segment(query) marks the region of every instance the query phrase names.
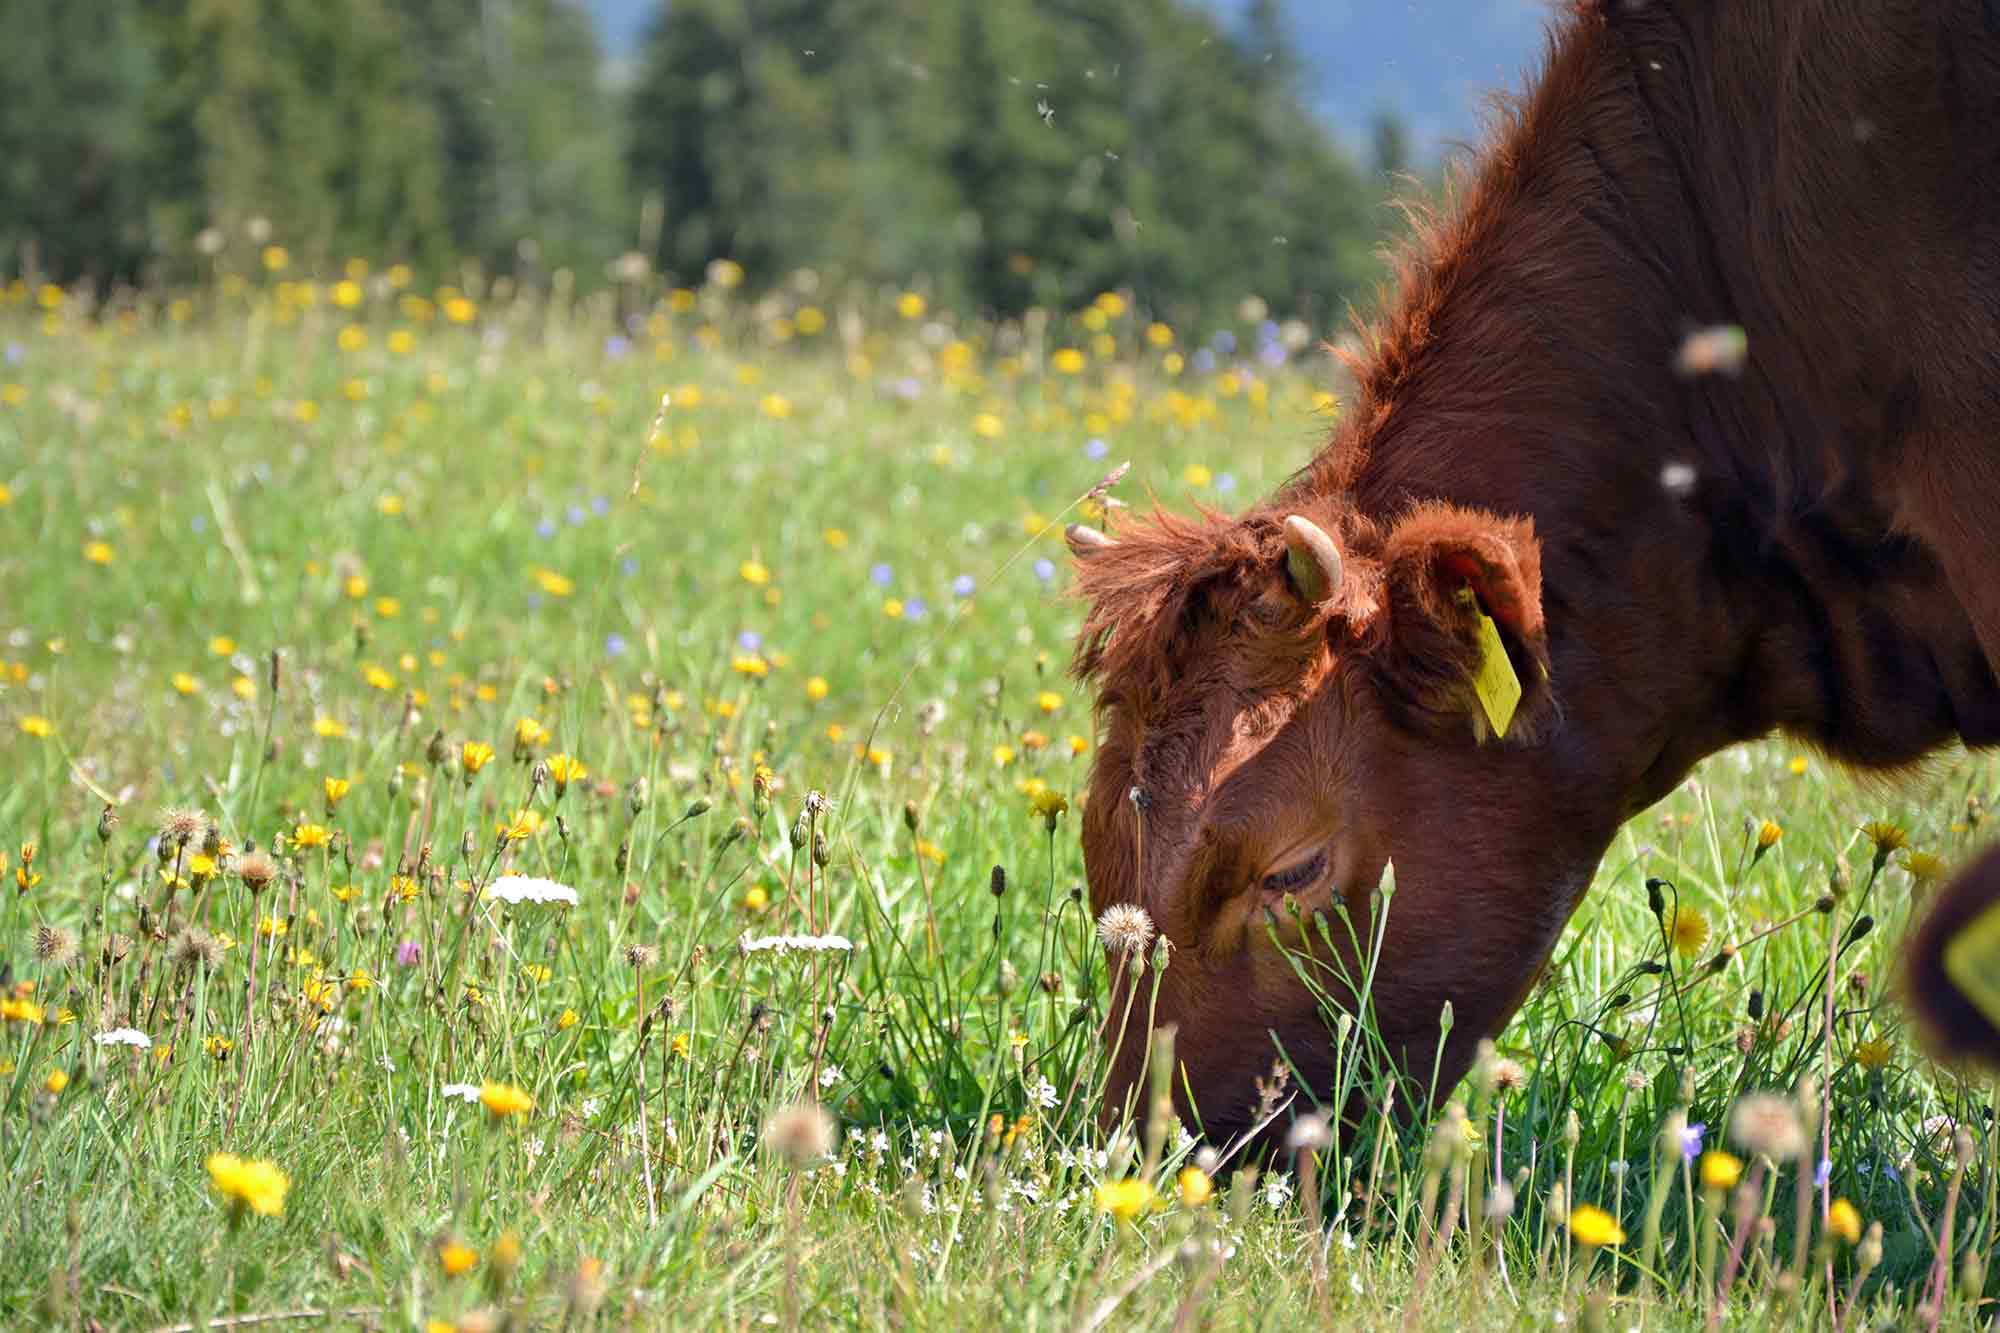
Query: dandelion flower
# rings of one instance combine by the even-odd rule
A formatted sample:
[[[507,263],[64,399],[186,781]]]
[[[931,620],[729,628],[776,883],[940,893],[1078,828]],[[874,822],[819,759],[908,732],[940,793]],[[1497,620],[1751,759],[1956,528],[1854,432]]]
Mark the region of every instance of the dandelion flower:
[[[1837,1236],[1851,1246],[1859,1243],[1863,1231],[1860,1214],[1853,1204],[1845,1198],[1836,1198],[1831,1205],[1827,1220],[1827,1227],[1830,1233]]]
[[[1701,1181],[1705,1190],[1724,1191],[1733,1188],[1740,1178],[1743,1170],[1743,1162],[1732,1154],[1714,1149],[1702,1155],[1700,1166]]]
[[[1776,845],[1783,835],[1783,828],[1774,821],[1766,819],[1760,823],[1757,833],[1757,849],[1761,853]]]
[[[324,826],[314,823],[297,825],[292,834],[293,844],[300,848],[313,848],[326,847],[330,841],[330,831]]]
[[[1709,938],[1710,928],[1705,916],[1697,909],[1685,905],[1676,909],[1670,930],[1673,949],[1683,957],[1692,958],[1699,954]]]
[[[1191,1209],[1201,1207],[1209,1201],[1213,1194],[1213,1182],[1211,1177],[1197,1165],[1191,1165],[1181,1169],[1176,1178],[1176,1193],[1182,1205]]]
[[[1776,1161],[1783,1161],[1801,1156],[1807,1149],[1807,1137],[1794,1104],[1789,1098],[1777,1093],[1756,1093],[1739,1099],[1732,1110],[1729,1127],[1731,1138],[1746,1149]]]
[[[30,1023],[41,1023],[45,1016],[45,1010],[43,1006],[21,996],[7,996],[0,999],[0,1021]]]
[[[248,1160],[226,1152],[218,1152],[210,1155],[206,1162],[212,1188],[238,1210],[247,1209],[265,1216],[278,1216],[282,1214],[289,1183],[287,1176],[275,1163],[263,1159]]]
[[[479,1255],[476,1250],[456,1240],[450,1240],[439,1248],[439,1264],[447,1277],[460,1277],[471,1271],[478,1263]]]
[[[1157,1194],[1151,1183],[1141,1178],[1129,1178],[1097,1185],[1094,1194],[1097,1211],[1111,1214],[1118,1222],[1130,1224],[1157,1205]]]
[[[51,736],[55,730],[53,722],[48,717],[37,715],[29,715],[21,718],[19,724],[20,730],[26,734],[42,740]]]
[[[1031,799],[1031,809],[1034,814],[1043,818],[1048,831],[1053,832],[1057,825],[1058,818],[1070,808],[1066,796],[1052,788],[1042,788],[1034,793]]]
[[[481,1103],[496,1120],[503,1120],[511,1116],[524,1115],[535,1107],[535,1101],[526,1091],[513,1085],[487,1081],[481,1087],[479,1097]]]
[[[1568,1223],[1571,1233],[1580,1244],[1592,1248],[1621,1245],[1626,1242],[1626,1233],[1614,1218],[1604,1210],[1591,1204],[1580,1204],[1570,1211]]]
[[[743,561],[739,567],[739,574],[742,579],[753,586],[762,587],[768,585],[771,580],[771,573],[768,567],[760,561],[753,559]]]
[[[70,1077],[66,1071],[59,1069],[53,1069],[47,1076],[44,1082],[44,1088],[52,1096],[58,1095],[69,1085]]]
[[[1905,850],[1899,862],[1919,887],[1928,886],[1942,877],[1945,870],[1943,859],[1933,854],[1914,850]]]
[[[1888,1064],[1894,1053],[1894,1046],[1887,1038],[1877,1037],[1858,1044],[1854,1049],[1853,1055],[1856,1062],[1863,1068],[1871,1071],[1880,1070]]]
[[[1107,949],[1115,954],[1141,954],[1153,938],[1155,931],[1154,923],[1144,909],[1134,904],[1120,903],[1107,908],[1098,920],[1097,927],[1100,940]]]
[[[468,777],[476,774],[495,757],[494,747],[490,744],[478,741],[467,741],[462,743],[460,756],[462,768]]]

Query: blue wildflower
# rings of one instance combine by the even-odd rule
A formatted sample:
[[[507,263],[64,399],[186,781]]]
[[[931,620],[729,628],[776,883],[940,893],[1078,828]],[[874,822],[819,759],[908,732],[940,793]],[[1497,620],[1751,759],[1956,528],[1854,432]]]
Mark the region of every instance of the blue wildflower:
[[[870,580],[880,587],[888,587],[893,579],[892,567],[885,563],[877,563],[871,567],[869,574]]]

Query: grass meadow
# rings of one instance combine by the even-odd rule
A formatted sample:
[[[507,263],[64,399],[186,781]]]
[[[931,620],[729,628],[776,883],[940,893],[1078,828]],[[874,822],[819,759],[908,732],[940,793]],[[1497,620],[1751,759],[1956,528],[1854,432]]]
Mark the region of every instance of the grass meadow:
[[[155,295],[0,285],[0,931],[5,1021],[0,1026],[0,1308],[10,1326],[472,1329],[570,1327],[1689,1328],[1721,1324],[1973,1328],[1992,1319],[1994,1087],[1927,1062],[1894,1004],[1896,949],[1911,905],[1988,830],[1994,763],[1952,752],[1895,781],[1858,779],[1779,739],[1722,754],[1620,835],[1540,987],[1438,1116],[1375,1116],[1333,1145],[1306,1130],[1272,1171],[1217,1167],[1171,1122],[1107,1143],[1093,1125],[1108,967],[1083,890],[1075,811],[1095,744],[1089,701],[1063,673],[1076,621],[1059,527],[1120,460],[1125,501],[1240,507],[1277,484],[1322,438],[1344,387],[1308,329],[1272,324],[1254,304],[1209,328],[1168,329],[1113,292],[1081,311],[994,327],[930,307],[922,292],[837,293],[808,273],[755,297],[726,262],[685,290],[636,272],[597,297],[481,281],[421,291],[401,266],[306,271],[278,247],[224,252],[200,289]],[[1355,1083],[1384,1104],[1365,1024],[1328,1016]]]

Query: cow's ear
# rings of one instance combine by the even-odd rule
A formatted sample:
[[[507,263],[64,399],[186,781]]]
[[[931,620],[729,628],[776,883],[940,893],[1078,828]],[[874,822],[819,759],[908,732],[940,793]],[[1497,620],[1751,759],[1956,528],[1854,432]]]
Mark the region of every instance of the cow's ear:
[[[1540,581],[1540,549],[1531,521],[1433,503],[1414,508],[1393,526],[1383,546],[1383,578],[1387,615],[1378,626],[1380,667],[1389,692],[1432,720],[1470,717],[1476,734],[1514,737],[1531,730],[1548,712],[1551,699]]]

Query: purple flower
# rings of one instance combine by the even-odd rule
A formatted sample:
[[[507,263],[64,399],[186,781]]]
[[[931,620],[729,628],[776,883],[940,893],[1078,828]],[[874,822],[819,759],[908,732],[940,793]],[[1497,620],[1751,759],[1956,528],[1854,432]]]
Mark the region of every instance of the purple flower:
[[[1278,324],[1274,320],[1266,319],[1258,327],[1258,337],[1261,342],[1273,342],[1278,340],[1281,332]]]
[[[191,517],[190,524],[192,531],[198,535],[204,533],[207,527],[206,516],[198,514]]]
[[[972,576],[968,574],[961,574],[952,581],[951,588],[953,595],[959,598],[966,598],[971,596],[975,590],[976,584]]]
[[[889,382],[887,387],[892,395],[907,401],[913,401],[921,395],[922,387],[919,381],[913,377],[903,377]]]
[[[906,602],[904,608],[904,616],[911,621],[918,621],[924,619],[928,611],[927,605],[921,597],[912,597]]]
[[[552,538],[557,529],[553,519],[543,518],[536,526],[535,530],[538,536],[544,539]]]
[[[1279,366],[1285,363],[1288,353],[1282,344],[1275,342],[1269,342],[1260,345],[1258,356],[1266,364],[1272,366]]]
[[[590,502],[591,513],[599,517],[603,517],[608,513],[609,502],[607,497],[600,495],[593,497]]]
[[[416,941],[406,939],[399,943],[395,952],[395,961],[401,966],[408,967],[416,965],[421,960],[421,947]]]
[[[1085,448],[1086,456],[1093,460],[1099,460],[1105,457],[1109,451],[1108,444],[1101,438],[1093,437],[1087,441]]]
[[[1680,1149],[1684,1164],[1692,1164],[1702,1150],[1706,1124],[1698,1122],[1682,1128],[1681,1134]]]
[[[1216,333],[1211,340],[1214,349],[1224,355],[1232,354],[1237,346],[1237,338],[1232,331],[1225,329]]]
[[[582,525],[586,520],[587,516],[585,511],[580,505],[572,504],[566,508],[566,516],[570,524],[574,526]]]
[[[1221,493],[1228,493],[1233,492],[1237,485],[1237,480],[1232,473],[1224,472],[1216,477],[1214,485],[1217,491]]]
[[[638,564],[635,558],[627,556],[620,563],[621,574],[626,577],[632,577],[638,571]]]
[[[21,343],[10,341],[5,345],[5,361],[11,365],[18,365],[25,359],[25,350]]]
[[[608,656],[616,657],[624,654],[627,649],[627,642],[621,634],[614,632],[608,635],[606,641],[606,652]]]
[[[738,634],[736,642],[743,652],[753,654],[759,651],[763,642],[760,635],[753,630],[745,629]]]
[[[1033,570],[1035,575],[1041,582],[1046,583],[1053,579],[1056,571],[1052,562],[1045,558],[1040,558],[1034,563]]]
[[[631,345],[629,339],[619,335],[613,335],[606,338],[604,345],[604,352],[607,357],[614,360],[621,359],[627,355]]]
[[[1199,349],[1194,353],[1191,363],[1196,372],[1204,374],[1211,372],[1216,366],[1216,354],[1210,349],[1205,347]]]
[[[1816,1169],[1814,1183],[1816,1188],[1824,1188],[1830,1178],[1831,1170],[1831,1160],[1822,1156]]]
[[[893,578],[892,567],[885,563],[877,563],[870,568],[869,577],[877,586],[888,588]]]

